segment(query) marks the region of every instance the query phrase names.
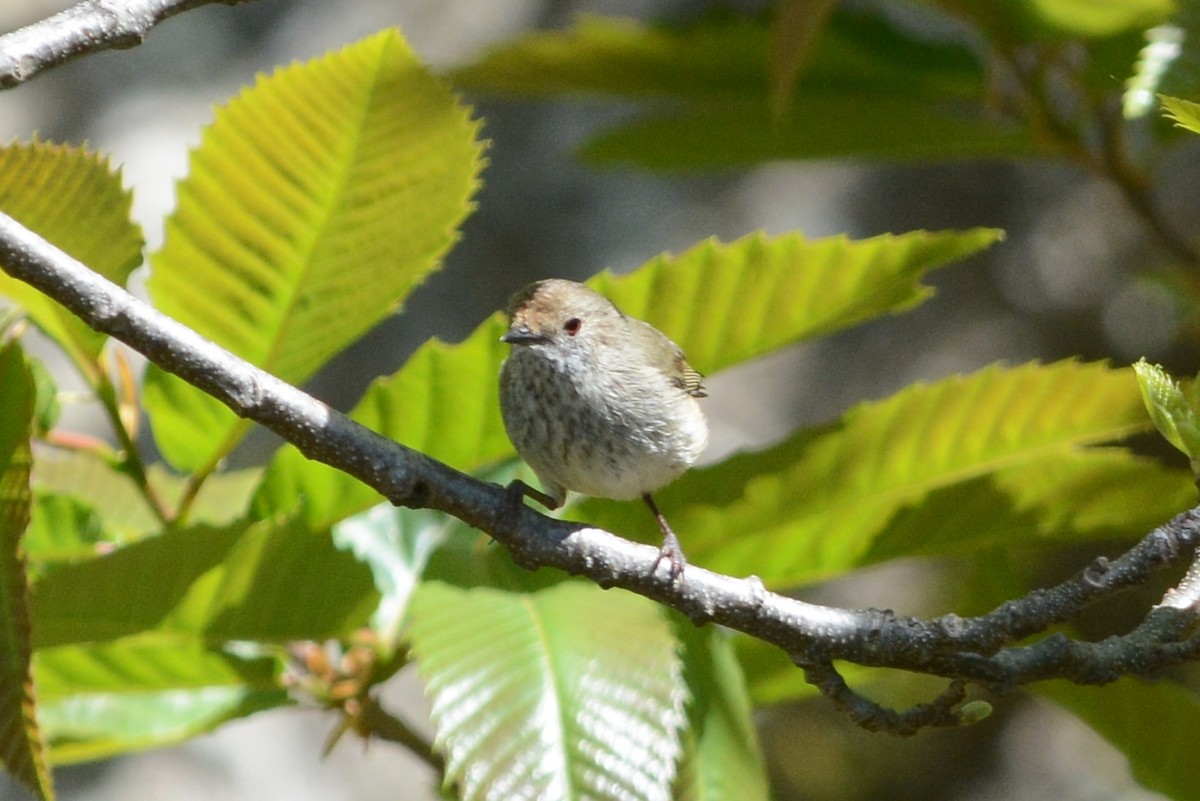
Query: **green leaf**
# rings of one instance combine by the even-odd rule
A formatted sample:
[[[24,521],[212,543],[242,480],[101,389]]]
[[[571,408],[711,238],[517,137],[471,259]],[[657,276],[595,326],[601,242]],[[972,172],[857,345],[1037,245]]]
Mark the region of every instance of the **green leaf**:
[[[43,362],[37,359],[30,359],[28,365],[35,385],[35,408],[34,419],[35,435],[41,437],[48,433],[56,424],[61,413],[61,409],[58,397],[58,389],[54,378]]]
[[[1156,428],[1170,443],[1190,458],[1194,464],[1200,461],[1200,423],[1181,387],[1169,377],[1160,365],[1151,365],[1143,358],[1133,365],[1144,404]]]
[[[212,641],[242,640],[281,643],[297,640],[318,640],[347,637],[367,623],[379,600],[369,569],[333,541],[327,531],[312,531],[297,521],[286,520],[270,525],[250,526],[218,567],[195,582],[171,616],[169,628],[202,633]]]
[[[1195,744],[1200,736],[1200,700],[1194,691],[1170,681],[1150,682],[1135,678],[1125,678],[1101,688],[1079,686],[1062,681],[1044,682],[1032,686],[1034,692],[1059,704],[1086,722],[1127,757],[1134,777],[1145,787],[1173,800],[1200,799],[1200,762],[1195,759]]]
[[[426,510],[393,507],[387,504],[379,504],[365,512],[340,522],[332,531],[332,539],[339,549],[349,551],[370,568],[380,600],[370,620],[371,629],[377,634],[380,645],[390,652],[398,647],[401,624],[406,617],[409,601],[433,552],[439,548],[452,530],[465,528],[464,524],[450,516]]]
[[[1087,38],[1110,36],[1129,30],[1140,30],[1153,26],[1167,17],[1175,8],[1173,0],[1123,0],[1098,2],[1094,0],[1011,0],[1001,5],[1020,6],[1028,13],[1038,18],[1040,23],[1062,34]]]
[[[734,14],[714,13],[684,24],[646,24],[627,19],[580,15],[569,29],[533,32],[487,53],[478,63],[452,72],[454,82],[469,89],[533,97],[567,94],[605,94],[623,97],[664,97],[698,102],[757,99],[766,108],[773,83],[769,65],[772,30],[765,20]],[[863,14],[834,14],[816,41],[799,87],[870,93],[878,97],[902,93],[947,98],[982,97],[985,87],[982,66],[969,48],[915,40],[881,18]]]
[[[261,480],[262,468],[256,467],[218,472],[208,476],[189,507],[188,522],[219,525],[231,523],[242,518]],[[170,507],[178,506],[184,492],[188,489],[186,479],[171,472],[161,463],[154,463],[147,471],[147,478],[153,490],[163,503]]]
[[[327,533],[313,533],[294,521],[265,521],[254,525],[196,526],[148,538],[100,558],[59,567],[37,581],[33,609],[37,647],[112,640],[152,630],[201,637],[212,644],[227,641],[283,642],[300,639],[327,639],[348,635],[366,623],[378,600],[368,569],[348,554],[336,548]]]
[[[53,799],[54,793],[38,723],[38,709],[31,674],[32,637],[28,590],[21,539],[28,523],[31,500],[29,477],[32,458],[30,440],[35,403],[35,387],[23,353],[16,341],[0,347],[0,471],[0,765],[39,799]]]
[[[1173,0],[938,0],[937,5],[976,28],[991,43],[1013,47],[1032,44],[1044,45],[1069,43],[1077,49],[1085,45],[1091,55],[1094,45],[1108,42],[1122,34],[1137,33],[1163,20],[1173,9]],[[1113,88],[1114,76],[1109,74],[1108,91]],[[1130,66],[1127,60],[1122,68]]]
[[[410,637],[432,704],[438,745],[447,755],[446,782],[456,782],[461,799],[584,798],[668,799],[680,752],[679,735],[684,719],[685,692],[674,636],[655,604],[628,593],[609,593],[574,581],[532,593],[513,593],[481,588],[465,590],[432,581],[422,585],[412,599]]]
[[[451,345],[435,340],[424,343],[395,375],[374,381],[349,417],[385,436],[463,470],[472,470],[512,454],[499,414],[498,371],[509,346],[498,341],[505,328],[501,315],[493,315],[462,343]],[[325,527],[382,501],[377,492],[346,474],[306,458],[290,444],[279,451],[268,468],[253,503],[254,515],[261,517],[298,508],[312,527]]]
[[[477,127],[449,90],[420,64],[398,32],[391,29],[316,60],[278,70],[222,108],[191,156],[189,174],[178,188],[178,206],[167,223],[164,247],[152,257],[153,272],[146,287],[158,308],[245,359],[292,383],[301,382],[395,309],[440,261],[457,236],[456,229],[467,214],[481,164]],[[212,398],[151,366],[148,373],[145,400],[158,444],[169,461],[180,470],[208,469],[233,448],[246,426]]]
[[[1041,152],[1027,130],[985,116],[982,112],[967,115],[955,107],[935,105],[924,99],[901,96],[868,98],[831,92],[804,92],[793,98],[786,113],[776,116],[760,103],[752,100],[691,108],[647,116],[598,135],[579,148],[581,158],[598,165],[620,164],[656,170],[685,170],[739,168],[776,160],[854,158],[909,162],[1025,156]]]
[[[1001,123],[984,111],[986,76],[974,53],[960,46],[918,40],[881,17],[837,12],[808,49],[795,40],[812,33],[781,18],[773,31],[761,20],[730,14],[714,14],[685,25],[641,25],[627,20],[582,17],[571,30],[534,33],[488,54],[481,62],[454,73],[456,81],[470,88],[537,97],[568,93],[611,95],[638,100],[647,108],[641,119],[600,135],[582,148],[584,157],[600,163],[621,162],[659,169],[687,169],[742,166],[775,159],[853,157],[922,159],[1013,155],[1037,152],[1029,130]],[[805,70],[797,82],[793,76],[806,52]],[[818,13],[799,15],[806,22]]]
[[[130,218],[131,194],[122,188],[119,174],[112,170],[107,159],[81,148],[37,142],[0,147],[0,210],[114,283],[123,286],[132,270],[140,264],[143,241],[140,229]],[[86,375],[93,376],[97,369],[95,362],[107,338],[89,329],[72,313],[27,284],[0,272],[0,293],[8,296],[24,307],[32,320],[62,347]]]
[[[709,239],[678,255],[663,254],[625,277],[603,272],[588,282],[629,314],[647,320],[676,340],[697,368],[709,373],[771,352],[804,339],[824,335],[880,315],[912,308],[933,293],[920,279],[928,271],[981,250],[1002,237],[999,230],[979,228],[961,232],[915,232],[856,241],[843,237],[810,240],[797,233],[771,237],[757,232],[728,244]],[[514,454],[500,421],[497,376],[509,348],[498,340],[506,327],[502,315],[493,315],[460,345],[426,342],[394,376],[373,383],[350,417],[384,435],[467,472]],[[328,525],[380,501],[378,494],[348,476],[309,460],[291,446],[282,449],[269,467],[253,508],[259,517],[293,509],[303,501],[303,514],[313,527]]]
[[[32,478],[34,488],[39,496],[53,494],[73,497],[78,505],[92,509],[104,523],[108,541],[116,543],[138,539],[157,530],[160,523],[149,506],[145,497],[130,477],[118,471],[108,462],[91,453],[50,450],[39,456]]]
[[[34,471],[33,486],[39,496],[52,494],[70,496],[81,506],[92,509],[104,524],[106,542],[121,545],[159,531],[161,523],[150,506],[144,493],[130,477],[116,469],[111,462],[89,452],[54,450],[46,453],[39,459]],[[243,516],[261,478],[260,467],[240,470],[218,472],[208,477],[190,506],[189,522],[221,525],[233,522]],[[147,478],[152,490],[166,507],[176,506],[186,488],[185,479],[169,471],[159,462],[147,469]]]
[[[823,336],[881,315],[906,311],[932,296],[934,290],[920,281],[924,273],[982,250],[1004,237],[998,229],[978,228],[965,231],[914,232],[852,240],[843,235],[809,240],[800,232],[771,236],[755,232],[726,245],[710,238],[679,255],[663,254],[627,276],[604,272],[587,283],[614,301],[623,312],[651,323],[679,344],[695,367],[709,374],[807,339]]]
[[[218,570],[245,531],[246,526],[218,529],[195,527],[148,538],[100,558],[61,567],[47,574],[37,583],[33,609],[38,648],[45,648],[72,643],[109,641],[151,630],[167,622],[170,614],[185,598],[190,587],[204,576]],[[146,576],[156,576],[156,581],[145,581]]]
[[[769,75],[771,106],[775,114],[779,114],[786,110],[794,86],[831,14],[837,6],[836,0],[783,0],[778,4],[771,26],[769,44]]]
[[[746,681],[734,653],[730,633],[711,626],[699,628],[681,619],[674,629],[684,645],[684,677],[692,699],[688,712],[689,726],[685,736],[685,751],[674,796],[681,801],[706,801],[713,799],[765,800],[770,797],[763,760],[752,718],[752,709],[746,687]]]
[[[57,765],[99,759],[142,749],[170,745],[214,729],[229,720],[292,703],[280,682],[281,660],[267,656],[243,656],[208,648],[197,642],[173,637],[133,639],[101,644],[71,645],[38,650],[34,668],[43,702],[42,713],[52,759]]]
[[[86,560],[101,555],[105,547],[111,540],[104,528],[103,520],[92,507],[71,496],[54,493],[40,493],[35,496],[30,525],[23,542],[32,570],[39,573],[56,564]]]
[[[473,90],[538,97],[567,93],[605,93],[617,95],[677,95],[694,97],[739,96],[749,92],[766,96],[767,27],[760,22],[736,16],[705,20],[692,26],[646,26],[632,20],[581,14],[569,30],[534,31],[489,52],[477,63],[451,73],[454,84]]]
[[[1200,104],[1190,101],[1168,96],[1162,96],[1162,101],[1166,115],[1175,121],[1177,125],[1195,133],[1200,133]]]
[[[990,367],[973,374],[910,387],[886,400],[861,404],[827,427],[804,430],[764,452],[736,456],[714,467],[693,471],[655,495],[657,502],[679,535],[689,558],[711,569],[735,575],[754,573],[770,584],[784,586],[839,574],[872,559],[872,546],[894,526],[946,488],[989,477],[989,490],[1009,493],[1006,506],[1013,512],[1002,524],[1018,532],[1027,524],[1032,532],[1072,522],[1069,502],[1041,494],[1036,482],[1047,460],[1061,460],[1087,445],[1114,440],[1149,428],[1130,370],[1115,370],[1101,364],[1061,363],[1010,368]],[[588,499],[572,508],[572,516],[614,531],[650,535],[654,525],[641,505]],[[1125,521],[1143,522],[1143,512],[1102,504],[1105,515],[1083,517],[1107,533]],[[943,541],[982,522],[960,511],[924,536]],[[979,493],[958,496],[965,510],[973,509]],[[1075,488],[1080,495],[1090,487],[1085,481]],[[1069,472],[1059,481],[1069,484],[1075,474]],[[1082,469],[1068,462],[1060,469]],[[1036,471],[1022,478],[1024,468]]]
[[[1127,539],[1143,534],[1195,503],[1196,489],[1193,478],[1183,471],[1168,469],[1156,462],[1116,448],[1091,448],[1083,450],[1065,449],[934,490],[922,500],[896,513],[860,561],[871,564],[905,556],[978,554],[991,547],[1086,540]]]

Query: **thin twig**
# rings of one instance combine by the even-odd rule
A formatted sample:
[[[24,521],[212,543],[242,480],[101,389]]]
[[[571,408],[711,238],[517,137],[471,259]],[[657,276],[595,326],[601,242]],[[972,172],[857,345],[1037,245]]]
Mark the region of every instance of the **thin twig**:
[[[1095,176],[1115,185],[1130,209],[1167,253],[1188,267],[1200,267],[1200,252],[1170,226],[1153,198],[1147,176],[1133,161],[1128,144],[1126,122],[1106,103],[1108,98],[1093,101],[1082,87],[1077,88],[1078,99],[1087,114],[1083,121],[1091,123],[1099,140],[1094,150],[1088,145],[1082,127],[1059,114],[1045,87],[1045,64],[1043,54],[1037,53],[1033,68],[1023,65],[1019,54],[1010,47],[998,47],[997,52],[1001,61],[1007,65],[1019,88],[1022,112],[1032,123],[1037,133],[1054,149]]]
[[[958,711],[959,705],[966,699],[967,689],[965,683],[954,681],[932,701],[920,704],[904,711],[897,711],[886,708],[852,690],[832,663],[803,666],[806,680],[812,684],[853,722],[868,731],[880,731],[899,736],[911,736],[926,728],[942,728],[962,726],[962,718]]]
[[[1170,226],[1152,195],[1148,178],[1133,162],[1128,144],[1126,123],[1116,110],[1102,106],[1094,110],[1100,130],[1100,156],[1096,168],[1101,176],[1115,185],[1125,199],[1127,205],[1159,242],[1166,251],[1185,266],[1193,268],[1200,267],[1200,252]],[[1189,272],[1195,282],[1200,283],[1193,273]]]
[[[53,16],[12,32],[0,36],[0,89],[10,88],[27,81],[44,70],[64,63],[82,55],[110,49],[130,48],[141,43],[151,28],[170,17],[198,7],[215,3],[230,5],[249,0],[86,0]]]
[[[164,525],[170,524],[171,518],[166,505],[150,481],[147,471],[136,445],[121,416],[114,386],[107,376],[101,376],[94,386],[95,393],[109,420],[111,429],[117,439],[120,451],[118,468],[134,482],[156,519]]]

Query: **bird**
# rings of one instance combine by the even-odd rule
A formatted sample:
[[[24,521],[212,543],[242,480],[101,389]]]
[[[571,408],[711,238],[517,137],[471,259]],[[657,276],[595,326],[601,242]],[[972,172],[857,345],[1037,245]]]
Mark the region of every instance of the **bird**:
[[[541,483],[540,491],[517,479],[509,487],[553,510],[561,507],[569,492],[617,500],[643,499],[663,534],[663,543],[650,572],[651,576],[665,559],[671,583],[681,580],[686,562],[678,538],[653,500],[652,493],[675,480],[695,463],[708,443],[708,426],[697,399],[707,397],[701,374],[689,365],[681,348],[651,324],[623,314],[612,301],[581,283],[560,278],[535,281],[516,292],[507,303],[508,328],[500,340],[512,346],[500,372],[500,407],[507,436]]]

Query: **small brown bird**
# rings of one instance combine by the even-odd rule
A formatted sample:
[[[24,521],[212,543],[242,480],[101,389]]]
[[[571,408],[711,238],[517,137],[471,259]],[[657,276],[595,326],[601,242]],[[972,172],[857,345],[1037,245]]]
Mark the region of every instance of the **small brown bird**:
[[[678,540],[652,499],[651,493],[674,480],[695,462],[707,444],[707,423],[696,399],[706,396],[699,373],[689,366],[680,347],[651,325],[623,314],[610,300],[579,283],[551,278],[528,285],[511,298],[508,309],[510,328],[501,340],[514,346],[499,375],[501,410],[508,436],[542,483],[542,493],[517,481],[523,493],[553,510],[564,503],[568,491],[621,501],[641,497],[651,510],[663,534],[663,544],[651,572],[666,558],[672,582],[681,575],[685,562]]]

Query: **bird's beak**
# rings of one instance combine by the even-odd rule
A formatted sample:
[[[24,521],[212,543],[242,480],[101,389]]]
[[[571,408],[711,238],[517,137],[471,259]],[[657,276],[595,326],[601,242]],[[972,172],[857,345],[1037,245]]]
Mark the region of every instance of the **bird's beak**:
[[[521,325],[514,326],[500,338],[500,341],[513,345],[525,345],[544,344],[549,342],[549,338],[542,334],[535,332],[526,326]]]

